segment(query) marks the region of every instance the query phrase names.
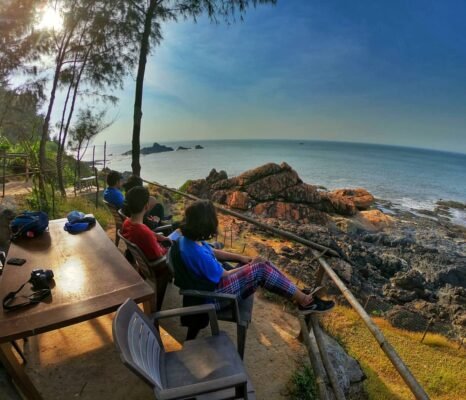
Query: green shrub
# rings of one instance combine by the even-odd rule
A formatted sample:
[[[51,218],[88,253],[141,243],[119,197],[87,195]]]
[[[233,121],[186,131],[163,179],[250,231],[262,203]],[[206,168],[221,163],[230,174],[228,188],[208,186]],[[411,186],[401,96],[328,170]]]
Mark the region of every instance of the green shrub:
[[[294,372],[291,378],[289,386],[289,394],[291,400],[318,400],[317,389],[315,379],[313,372],[309,364],[304,364]]]

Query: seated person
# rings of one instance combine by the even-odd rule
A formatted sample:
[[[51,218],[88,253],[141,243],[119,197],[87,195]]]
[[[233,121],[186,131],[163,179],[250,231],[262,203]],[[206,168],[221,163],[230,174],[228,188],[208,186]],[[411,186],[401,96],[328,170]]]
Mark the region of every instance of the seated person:
[[[128,191],[126,198],[126,204],[129,210],[131,217],[126,218],[122,225],[121,234],[127,239],[138,246],[150,262],[164,256],[167,252],[167,248],[163,245],[170,245],[171,240],[163,235],[154,232],[147,226],[143,222],[144,216],[153,204],[151,204],[149,193],[147,188],[140,186],[136,186]]]
[[[155,197],[151,196],[150,195],[151,207],[144,217],[144,223],[152,229],[153,229],[164,224],[164,221],[169,220],[172,216],[165,216],[164,208],[162,204],[156,201]],[[143,181],[139,176],[131,175],[123,185],[126,193],[134,187],[139,186],[143,186]],[[123,204],[123,210],[124,214],[129,216],[130,214],[128,207]]]
[[[254,293],[259,286],[284,297],[295,301],[298,305],[300,311],[306,314],[313,312],[326,312],[334,307],[334,301],[325,301],[310,293],[301,291],[280,271],[271,263],[259,257],[253,259],[249,257],[212,248],[205,241],[215,236],[217,232],[218,222],[215,209],[211,201],[201,200],[193,203],[185,210],[185,220],[181,227],[183,236],[178,239],[181,258],[186,268],[198,279],[211,285],[217,293],[233,294],[244,299]],[[243,264],[230,270],[223,269],[222,263],[226,261],[233,261]],[[222,308],[217,302],[216,307]]]
[[[115,171],[111,171],[107,176],[107,183],[108,187],[104,190],[104,200],[111,204],[118,209],[122,208],[124,200],[124,196],[120,189],[122,185],[122,176],[119,172]]]

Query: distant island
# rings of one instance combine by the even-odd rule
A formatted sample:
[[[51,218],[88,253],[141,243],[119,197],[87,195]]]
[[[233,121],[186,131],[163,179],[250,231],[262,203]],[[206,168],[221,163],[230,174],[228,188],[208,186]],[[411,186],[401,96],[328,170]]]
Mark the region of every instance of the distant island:
[[[146,147],[141,149],[140,153],[144,155],[158,153],[165,152],[174,151],[174,148],[168,146],[162,145],[159,144],[155,142],[151,147]],[[178,146],[176,150],[189,150],[192,148],[190,147]],[[130,150],[123,153],[121,154],[125,156],[130,155],[131,155],[132,151]],[[198,144],[193,148],[198,149],[204,149],[204,147]]]
[[[163,152],[174,151],[172,147],[161,145],[157,143],[152,143],[154,144],[150,147],[146,147],[141,149],[140,153],[145,155],[148,154],[159,153]],[[131,155],[132,151],[130,149],[129,151],[122,153],[122,155]]]

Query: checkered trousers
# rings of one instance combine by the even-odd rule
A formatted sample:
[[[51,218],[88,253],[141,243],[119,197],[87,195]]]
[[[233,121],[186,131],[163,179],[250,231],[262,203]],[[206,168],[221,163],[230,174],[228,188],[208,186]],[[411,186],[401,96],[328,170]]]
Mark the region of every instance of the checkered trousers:
[[[280,271],[269,261],[244,265],[239,271],[221,279],[215,290],[218,293],[234,294],[244,299],[254,293],[257,289],[260,286],[274,293],[287,298],[292,298],[298,288]],[[222,307],[217,304],[217,309]]]

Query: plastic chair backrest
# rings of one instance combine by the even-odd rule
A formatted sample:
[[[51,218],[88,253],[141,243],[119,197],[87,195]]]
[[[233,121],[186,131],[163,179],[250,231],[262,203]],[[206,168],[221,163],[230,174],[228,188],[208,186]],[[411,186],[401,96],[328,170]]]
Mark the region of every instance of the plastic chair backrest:
[[[117,233],[121,240],[123,240],[128,249],[132,255],[137,265],[145,277],[148,278],[155,279],[155,275],[152,270],[151,265],[155,266],[161,263],[166,258],[162,257],[155,261],[149,261],[142,251],[138,246],[127,239],[122,235],[120,230],[118,230]]]
[[[120,228],[123,222],[123,220],[118,211],[117,207],[105,200],[103,200],[104,203],[110,211],[111,212],[115,222],[115,225],[118,227],[116,228]]]
[[[113,322],[113,335],[116,346],[120,353],[123,363],[126,365],[150,385],[153,387],[163,388],[161,369],[163,365],[163,356],[165,352],[163,345],[157,332],[153,325],[142,312],[133,300],[129,299],[118,309]]]

